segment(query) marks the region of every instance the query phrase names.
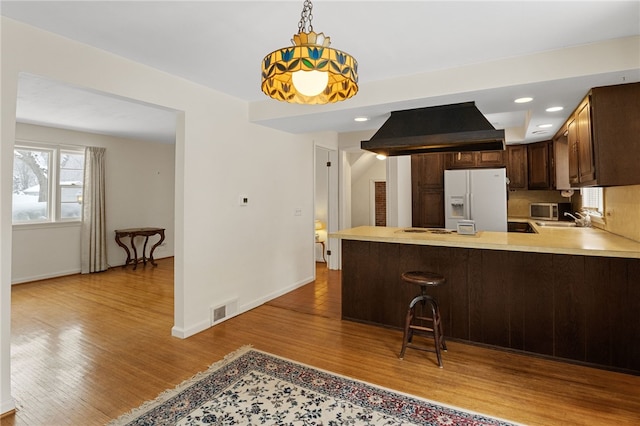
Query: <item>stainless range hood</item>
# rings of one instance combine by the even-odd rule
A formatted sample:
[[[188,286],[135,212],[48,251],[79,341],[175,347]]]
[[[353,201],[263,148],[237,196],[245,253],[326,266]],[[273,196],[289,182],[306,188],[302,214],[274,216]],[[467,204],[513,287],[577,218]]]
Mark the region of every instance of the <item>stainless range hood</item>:
[[[462,103],[391,112],[391,116],[387,120],[369,141],[361,141],[361,148],[378,154],[393,156],[438,152],[449,152],[499,150],[505,150],[504,130],[496,130],[476,107],[474,102]]]

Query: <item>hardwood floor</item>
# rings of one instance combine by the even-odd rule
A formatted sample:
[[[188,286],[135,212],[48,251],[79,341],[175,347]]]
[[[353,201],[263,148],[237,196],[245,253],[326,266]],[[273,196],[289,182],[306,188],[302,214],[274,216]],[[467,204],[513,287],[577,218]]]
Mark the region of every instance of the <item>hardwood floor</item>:
[[[409,349],[403,361],[397,358],[402,335],[399,331],[339,320],[340,272],[326,270],[325,264],[318,264],[318,280],[273,301],[184,340],[170,337],[173,320],[173,259],[160,259],[158,268],[114,269],[98,274],[73,276],[14,286],[12,290],[12,386],[19,410],[0,421],[3,426],[42,425],[93,425],[103,424],[180,383],[241,346],[246,345],[344,375],[440,402],[531,425],[609,425],[640,424],[640,377],[609,372],[451,342],[444,357],[444,369],[437,368],[434,354]]]

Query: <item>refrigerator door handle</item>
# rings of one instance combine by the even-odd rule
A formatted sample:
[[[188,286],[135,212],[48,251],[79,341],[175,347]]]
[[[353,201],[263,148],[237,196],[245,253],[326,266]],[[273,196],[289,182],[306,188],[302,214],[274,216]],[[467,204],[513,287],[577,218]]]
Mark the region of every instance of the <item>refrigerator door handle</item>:
[[[471,220],[473,220],[472,213],[472,202],[473,194],[471,193],[467,193],[466,195],[465,212],[465,218]]]

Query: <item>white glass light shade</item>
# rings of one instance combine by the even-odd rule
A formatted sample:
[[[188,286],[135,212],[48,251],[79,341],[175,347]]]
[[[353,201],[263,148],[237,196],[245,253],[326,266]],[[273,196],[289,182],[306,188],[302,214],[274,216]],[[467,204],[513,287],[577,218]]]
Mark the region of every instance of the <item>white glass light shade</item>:
[[[315,96],[323,92],[327,86],[329,78],[329,73],[315,70],[309,71],[302,71],[293,72],[292,77],[293,85],[297,91],[306,96]]]

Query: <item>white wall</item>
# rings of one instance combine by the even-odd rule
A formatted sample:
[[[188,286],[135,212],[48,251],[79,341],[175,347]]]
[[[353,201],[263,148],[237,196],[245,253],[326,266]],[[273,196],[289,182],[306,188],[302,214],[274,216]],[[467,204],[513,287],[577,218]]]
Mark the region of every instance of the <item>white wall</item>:
[[[96,146],[106,148],[106,197],[107,259],[110,266],[123,265],[126,259],[126,252],[115,243],[114,230],[118,229],[149,226],[165,228],[165,242],[154,251],[154,258],[170,257],[174,255],[174,181],[175,145],[155,143],[18,123],[16,127],[16,140],[30,142],[79,146]],[[12,284],[80,272],[80,224],[47,224],[42,225],[13,226],[12,259]],[[155,243],[158,237],[151,237],[149,244]],[[129,246],[129,238],[121,240]]]
[[[387,226],[398,227],[411,227],[412,223],[411,173],[411,161],[410,156],[396,156],[387,159]]]
[[[12,153],[15,136],[15,112],[18,72],[27,72],[79,86],[166,107],[181,112],[178,117],[175,150],[175,307],[173,336],[187,337],[210,326],[210,307],[236,297],[240,311],[247,310],[313,279],[313,180],[313,135],[293,135],[247,123],[248,107],[247,103],[204,87],[105,52],[2,17],[1,21],[2,37],[0,181],[0,409],[3,413],[14,406],[10,393],[10,295],[12,255],[11,198]],[[240,194],[248,195],[249,206],[239,207],[238,199]],[[294,216],[295,209],[301,209],[302,215]]]
[[[340,181],[339,179],[340,218],[339,229],[346,229],[357,226],[353,223],[354,211],[353,203],[354,197],[352,183],[358,180],[364,169],[368,169],[370,164],[375,160],[367,161],[366,159],[358,164],[354,164],[363,154],[368,152],[361,149],[361,141],[370,139],[376,130],[364,130],[364,131],[341,133],[338,136],[339,159]]]

